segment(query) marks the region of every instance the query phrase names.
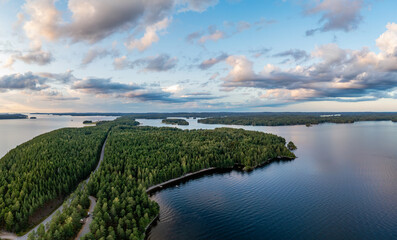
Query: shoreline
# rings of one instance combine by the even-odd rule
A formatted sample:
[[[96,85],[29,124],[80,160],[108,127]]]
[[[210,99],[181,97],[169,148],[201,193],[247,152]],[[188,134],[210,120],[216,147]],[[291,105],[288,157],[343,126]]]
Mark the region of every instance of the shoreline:
[[[243,165],[236,164],[232,167],[222,167],[224,168],[216,167],[212,167],[185,174],[180,177],[174,178],[158,184],[152,186],[146,189],[146,194],[151,195],[156,192],[189,180],[194,179],[197,177],[212,173],[223,173],[229,171],[235,170],[240,171],[249,172],[257,168],[259,168],[274,162],[285,161],[291,161],[297,158],[282,156],[277,156],[277,157],[269,159],[260,164],[248,169],[243,169],[246,167]]]
[[[234,170],[238,171],[247,172],[247,173],[259,168],[266,166],[274,162],[289,161],[295,160],[296,158],[289,157],[283,156],[278,156],[274,158],[270,158],[262,163],[255,166],[251,168],[245,169],[245,165],[236,164],[232,167],[226,167],[222,168],[214,167],[207,168],[194,172],[186,174],[180,177],[174,178],[147,188],[146,193],[150,196],[157,192],[188,181],[207,175],[217,173],[224,173],[229,172]],[[145,240],[146,240],[150,231],[153,227],[157,225],[157,224],[160,219],[160,213],[145,227]]]

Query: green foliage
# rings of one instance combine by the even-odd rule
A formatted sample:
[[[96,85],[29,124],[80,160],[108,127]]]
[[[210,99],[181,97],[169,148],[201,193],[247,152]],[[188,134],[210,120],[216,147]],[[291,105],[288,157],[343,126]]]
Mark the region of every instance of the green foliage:
[[[85,216],[89,203],[88,196],[92,195],[98,198],[90,228],[91,232],[82,239],[144,239],[146,227],[159,212],[158,204],[150,200],[146,192],[147,188],[158,183],[209,167],[228,168],[238,164],[250,169],[279,156],[294,158],[294,154],[287,149],[285,139],[274,135],[251,131],[224,128],[212,130],[183,130],[172,128],[135,127],[139,124],[129,116],[125,116],[113,121],[98,122],[96,127],[76,129],[63,129],[40,136],[14,149],[0,161],[0,208],[1,224],[9,229],[17,231],[26,227],[29,216],[46,202],[60,195],[67,195],[95,168],[103,141],[108,136],[104,160],[100,168],[91,178],[86,187],[83,182],[65,203],[63,213],[58,212],[46,227],[40,226],[37,231],[29,235],[30,240],[45,240],[54,239],[65,240],[74,238],[81,227],[80,219]]]
[[[162,123],[174,125],[189,125],[189,121],[188,123],[185,119],[164,119],[163,118]]]
[[[344,113],[340,115],[320,113],[264,113],[255,115],[251,114],[236,116],[214,117],[198,120],[199,123],[210,124],[242,125],[265,126],[301,125],[309,126],[314,124],[329,123],[352,123],[360,121],[390,121],[397,122],[397,113]]]
[[[143,239],[146,227],[159,211],[157,203],[151,201],[146,193],[146,187],[175,178],[187,173],[210,167],[231,167],[237,164],[245,165],[251,168],[278,156],[295,157],[285,146],[286,143],[284,139],[275,135],[237,129],[229,129],[225,128],[213,130],[182,130],[171,128],[133,127],[114,127],[108,138],[105,154],[105,158],[98,172],[93,176],[88,185],[89,193],[99,198],[94,213],[94,217],[91,227],[91,235],[84,239]]]
[[[28,240],[51,240],[55,239],[60,240],[66,240],[73,239],[74,237],[81,228],[80,220],[86,216],[89,205],[88,193],[84,187],[83,188],[84,184],[81,184],[73,194],[71,195],[69,200],[64,203],[64,207],[62,212],[57,212],[50,223],[46,227],[46,228],[42,225],[40,225],[37,231],[30,234]]]
[[[295,144],[291,141],[287,144],[287,148],[290,150],[296,150],[297,148]]]
[[[90,128],[62,129],[38,136],[32,140],[25,143],[12,150],[0,160],[0,227],[4,226],[7,230],[19,232],[29,227],[29,217],[37,211],[48,202],[60,196],[65,196],[71,193],[76,187],[80,181],[87,178],[97,164],[101,147],[107,132],[107,128]]]

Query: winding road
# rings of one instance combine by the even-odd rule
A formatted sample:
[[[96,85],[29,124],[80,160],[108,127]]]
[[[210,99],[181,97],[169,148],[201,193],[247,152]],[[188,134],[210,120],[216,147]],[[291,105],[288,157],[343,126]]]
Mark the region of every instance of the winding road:
[[[38,227],[42,224],[45,226],[48,222],[50,222],[55,215],[58,211],[62,212],[63,210],[63,204],[44,220],[34,228],[28,232],[24,235],[19,237],[14,233],[6,232],[0,232],[0,238],[2,239],[15,240],[27,240],[30,233],[34,231],[37,231]],[[106,139],[102,147],[100,158],[97,166],[95,169],[86,180],[83,181],[87,184],[92,174],[96,172],[99,168],[104,158],[105,147],[107,140],[107,136]],[[94,208],[96,204],[96,201],[94,197],[91,196],[89,197],[90,201],[90,210],[88,210],[92,213]],[[87,224],[89,218],[88,218],[81,231],[82,231],[86,228],[89,233],[89,223]],[[82,233],[84,234],[79,237],[81,233],[81,232],[79,234],[77,239],[79,239],[88,232]],[[70,203],[70,197],[66,200]],[[89,217],[91,218],[90,223],[92,220],[92,215]]]
[[[93,212],[97,202],[96,203],[96,198],[92,197],[94,196],[89,196],[90,201],[90,205],[89,210],[90,216],[85,219],[85,222],[82,228],[76,237],[75,240],[78,240],[85,235],[90,232],[90,231],[89,227],[93,219]]]

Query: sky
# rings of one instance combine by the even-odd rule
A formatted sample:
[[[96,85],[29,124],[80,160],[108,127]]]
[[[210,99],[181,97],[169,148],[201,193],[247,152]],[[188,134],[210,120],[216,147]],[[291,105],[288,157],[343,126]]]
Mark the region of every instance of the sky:
[[[0,0],[0,113],[59,112],[175,112],[198,111],[204,112],[227,111],[397,111],[397,1],[393,0],[111,0]]]

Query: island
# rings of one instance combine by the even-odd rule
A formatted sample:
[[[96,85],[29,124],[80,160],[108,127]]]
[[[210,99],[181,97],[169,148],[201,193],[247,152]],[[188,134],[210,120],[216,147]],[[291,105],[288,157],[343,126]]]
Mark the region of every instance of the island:
[[[28,117],[27,115],[21,114],[0,114],[0,120],[5,119],[27,119]]]
[[[0,160],[0,182],[8,182],[0,186],[0,205],[4,211],[0,211],[0,229],[23,234],[39,223],[43,216],[50,214],[64,200],[62,211],[54,215],[46,227],[40,225],[36,231],[29,233],[29,240],[38,239],[57,239],[62,240],[73,239],[82,227],[82,221],[87,215],[87,209],[91,207],[90,199],[96,199],[96,205],[93,212],[92,222],[89,226],[91,232],[79,239],[87,240],[102,239],[144,239],[146,231],[159,214],[159,205],[148,197],[151,188],[173,179],[187,178],[194,176],[196,172],[239,169],[248,171],[275,161],[292,160],[296,157],[287,147],[285,139],[276,135],[240,129],[220,128],[213,130],[183,130],[175,128],[164,128],[141,126],[131,117],[125,116],[112,121],[104,121],[90,128],[65,128],[41,135],[13,149]]]
[[[291,141],[287,144],[287,148],[292,151],[297,149],[296,145]]]
[[[36,117],[30,117],[30,119],[34,119],[33,120],[38,118]]]
[[[189,121],[188,123],[185,119],[164,119],[163,118],[162,123],[174,125],[189,125]]]
[[[83,124],[93,124],[93,121],[89,120],[85,120],[84,122],[83,120]]]

